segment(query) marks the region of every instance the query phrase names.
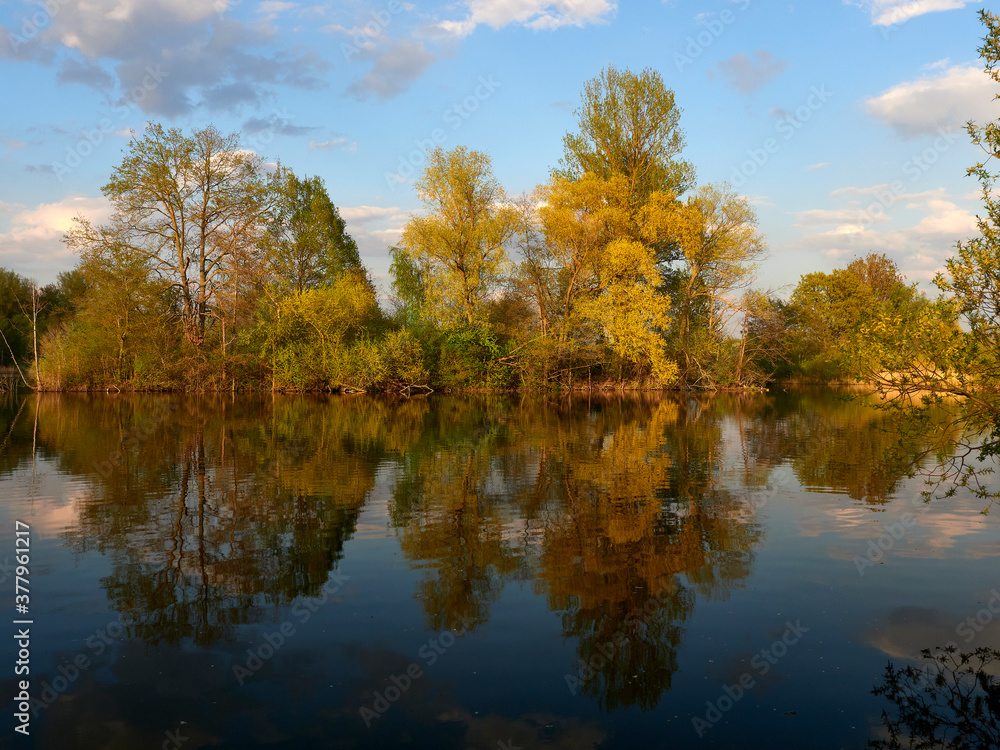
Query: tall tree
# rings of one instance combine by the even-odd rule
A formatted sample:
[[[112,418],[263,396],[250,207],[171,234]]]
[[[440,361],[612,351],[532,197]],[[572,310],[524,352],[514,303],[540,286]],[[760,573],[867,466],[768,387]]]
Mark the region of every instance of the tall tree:
[[[261,157],[240,148],[237,134],[224,135],[211,125],[186,136],[178,129],[165,130],[161,125],[149,123],[143,136],[132,139],[125,157],[102,190],[114,208],[109,224],[97,228],[79,218],[66,240],[74,250],[127,247],[148,260],[150,270],[176,289],[185,338],[198,349],[202,348],[215,299],[236,259],[252,251],[259,239],[268,196]]]
[[[428,153],[426,170],[416,184],[417,193],[429,212],[426,216],[411,216],[403,232],[401,244],[419,266],[426,265],[430,272],[426,280],[429,300],[439,320],[452,321],[464,320],[469,326],[483,320],[486,300],[497,289],[508,263],[506,244],[516,229],[517,213],[508,203],[504,190],[493,175],[490,158],[484,153],[461,146],[446,152],[439,147]]]
[[[323,283],[330,283],[345,272],[363,270],[356,242],[346,231],[346,225],[329,196],[322,180],[319,176],[300,178],[287,168],[279,168],[269,180],[275,195],[274,213],[263,242],[266,265],[273,279],[297,292],[316,287]]]
[[[565,135],[562,167],[556,173],[575,180],[588,172],[605,179],[618,175],[627,179],[629,194],[637,206],[644,204],[651,194],[658,191],[681,195],[695,184],[695,171],[691,163],[678,159],[686,141],[679,124],[682,109],[676,105],[674,93],[666,87],[659,72],[648,68],[638,74],[609,65],[601,74],[585,84],[580,107],[576,110],[579,132]]]

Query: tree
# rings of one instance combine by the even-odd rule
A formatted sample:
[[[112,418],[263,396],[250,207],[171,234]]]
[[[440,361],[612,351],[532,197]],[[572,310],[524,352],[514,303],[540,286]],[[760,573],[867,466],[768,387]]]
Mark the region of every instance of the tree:
[[[658,72],[648,68],[637,74],[608,65],[599,75],[585,84],[580,107],[576,110],[579,132],[565,135],[562,168],[555,174],[577,180],[589,172],[604,180],[619,175],[626,179],[628,193],[635,207],[643,205],[652,193],[659,191],[680,196],[695,183],[695,173],[692,164],[678,159],[685,144],[683,131],[678,127],[682,109],[676,105],[673,91],[667,88]]]
[[[652,252],[643,244],[627,240],[617,240],[609,245],[601,257],[599,269],[603,279],[601,293],[589,299],[581,306],[586,317],[600,325],[614,353],[622,362],[642,366],[648,364],[654,377],[663,383],[672,383],[677,375],[677,365],[666,354],[662,332],[669,324],[670,299],[658,292],[659,277]]]
[[[178,366],[177,341],[169,335],[176,327],[177,318],[174,300],[166,283],[151,277],[148,258],[122,244],[89,246],[82,254],[80,265],[67,280],[70,285],[86,288],[85,297],[76,301],[74,314],[66,324],[50,332],[44,341],[42,367],[47,379],[58,387],[82,385],[95,386],[167,387],[175,385],[174,377]]]
[[[428,154],[426,171],[416,185],[417,192],[430,214],[421,218],[412,214],[402,234],[401,245],[418,265],[426,265],[429,271],[426,281],[429,300],[439,320],[464,322],[470,326],[482,320],[485,302],[497,288],[508,262],[505,246],[515,230],[516,213],[492,172],[490,159],[486,154],[460,146],[445,153],[439,146]]]
[[[427,298],[427,269],[419,266],[417,261],[404,249],[397,247],[390,247],[391,262],[390,271],[392,278],[393,302],[397,317],[403,325],[412,327],[420,321],[426,312]]]
[[[755,290],[745,292],[740,303],[744,316],[742,326],[735,382],[741,384],[762,385],[778,371],[786,371],[790,361],[788,348],[790,323],[790,316],[787,304],[777,297]]]
[[[0,352],[0,366],[13,366],[28,355],[30,348],[30,322],[24,311],[30,307],[31,282],[14,272],[7,269],[0,269],[0,332],[5,342]]]
[[[98,248],[126,247],[148,260],[150,271],[176,290],[184,336],[197,350],[202,348],[215,300],[236,259],[251,252],[259,240],[268,196],[261,157],[240,148],[237,134],[223,135],[211,125],[186,136],[178,129],[165,130],[161,125],[149,123],[143,136],[132,139],[125,157],[102,190],[114,208],[109,224],[97,228],[79,218],[65,240],[76,251]]]
[[[297,292],[316,287],[323,283],[329,283],[346,272],[363,270],[356,243],[346,231],[346,225],[330,198],[320,177],[299,178],[288,168],[279,168],[270,179],[271,190],[275,193],[274,210],[262,243],[266,270],[272,280]]]
[[[262,317],[258,323],[262,344],[261,355],[271,358],[273,385],[301,390],[335,388],[344,385],[354,386],[360,371],[351,348],[382,325],[382,317],[372,285],[363,271],[343,273],[331,284],[290,294],[282,298],[273,317]]]
[[[872,691],[873,695],[885,697],[892,705],[894,716],[883,710],[881,717],[889,739],[872,741],[869,746],[873,750],[902,750],[906,748],[938,748],[942,750],[983,750],[1000,746],[1000,681],[995,674],[1000,657],[1000,651],[984,647],[968,652],[959,653],[954,645],[921,650],[922,664],[896,668],[890,661],[881,680]]]
[[[538,295],[540,299],[552,298],[551,317],[558,322],[558,338],[560,345],[564,345],[580,323],[579,308],[580,302],[593,297],[601,288],[600,266],[609,244],[620,235],[628,220],[622,206],[627,187],[622,177],[607,179],[597,177],[593,172],[588,172],[576,181],[556,176],[547,184],[537,189],[535,196],[539,228],[544,238],[544,250],[540,252],[530,250],[525,260],[538,268],[542,262],[549,271],[545,274],[536,271],[537,282],[548,286],[547,291]]]
[[[669,326],[670,299],[662,293],[654,246],[667,221],[657,213],[657,232],[651,229],[651,213],[632,211],[629,181],[623,174],[604,178],[589,171],[577,180],[557,175],[535,191],[531,213],[525,205],[522,209],[520,287],[530,289],[539,311],[543,337],[552,336],[553,343],[549,350],[537,345],[527,350],[525,357],[536,359],[553,351],[561,373],[617,361],[619,378],[624,376],[624,366],[628,364],[631,376],[642,377],[652,372],[660,381],[671,382],[677,370],[665,354],[662,331]],[[672,194],[652,193],[648,204],[660,206],[668,214],[679,205]]]
[[[791,296],[790,313],[795,322],[790,345],[795,359],[805,373],[830,378],[841,378],[858,375],[856,344],[859,332],[872,321],[888,319],[911,314],[914,305],[920,306],[924,302],[906,282],[895,263],[883,254],[871,253],[863,258],[856,259],[845,268],[826,273],[816,272],[804,275]]]
[[[767,248],[757,229],[755,213],[746,199],[733,193],[727,185],[709,185],[701,188],[681,206],[664,195],[646,208],[645,234],[657,246],[669,243],[678,249],[678,266],[664,273],[664,284],[671,294],[674,322],[670,336],[677,355],[681,383],[690,387],[715,388],[721,379],[716,365],[731,322],[743,312],[740,304],[742,293],[754,281],[757,264]]]

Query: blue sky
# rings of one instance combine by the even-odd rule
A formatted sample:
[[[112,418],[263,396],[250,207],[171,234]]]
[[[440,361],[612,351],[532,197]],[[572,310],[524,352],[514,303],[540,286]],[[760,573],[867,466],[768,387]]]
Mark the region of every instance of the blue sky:
[[[462,0],[446,3],[352,0],[335,3],[234,0],[0,0],[0,177],[0,265],[47,283],[76,262],[59,240],[75,213],[101,221],[109,212],[100,190],[127,147],[130,129],[141,130],[149,119],[188,130],[211,123],[226,132],[241,130],[245,146],[302,174],[322,176],[377,282],[386,283],[389,244],[395,242],[409,212],[420,208],[411,184],[423,147],[465,145],[490,153],[496,174],[512,196],[533,189],[557,163],[584,83],[610,64],[635,70],[654,67],[675,92],[699,184],[728,181],[755,204],[769,250],[756,286],[789,292],[803,272],[831,270],[868,251],[886,252],[923,288],[959,240],[974,236],[979,187],[964,171],[978,159],[964,131],[964,121],[998,119],[997,87],[982,71],[977,50],[984,32],[976,13],[981,4],[964,0],[825,0],[820,2],[559,0]]]

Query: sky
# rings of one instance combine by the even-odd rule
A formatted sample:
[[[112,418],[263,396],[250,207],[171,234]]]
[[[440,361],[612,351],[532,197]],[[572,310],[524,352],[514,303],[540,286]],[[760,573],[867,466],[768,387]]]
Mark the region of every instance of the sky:
[[[320,175],[377,283],[387,288],[389,253],[409,215],[421,207],[412,185],[427,147],[464,145],[490,154],[495,174],[512,197],[542,184],[561,157],[563,135],[576,130],[575,110],[584,85],[609,65],[632,70],[656,69],[675,94],[687,140],[683,156],[695,165],[699,184],[726,182],[752,202],[769,249],[755,286],[788,296],[803,273],[841,268],[857,256],[883,251],[924,290],[958,242],[977,235],[976,215],[983,212],[979,185],[965,170],[982,159],[965,132],[965,122],[1000,119],[999,87],[983,72],[977,50],[986,31],[976,15],[982,4],[965,0],[814,0],[805,3],[756,0],[458,0],[447,3],[358,0],[324,3],[264,0],[0,0],[0,264],[46,285],[77,262],[60,240],[76,214],[103,222],[111,210],[101,191],[135,133],[151,121],[188,131],[212,124],[224,132],[240,131],[243,145],[301,175]]]

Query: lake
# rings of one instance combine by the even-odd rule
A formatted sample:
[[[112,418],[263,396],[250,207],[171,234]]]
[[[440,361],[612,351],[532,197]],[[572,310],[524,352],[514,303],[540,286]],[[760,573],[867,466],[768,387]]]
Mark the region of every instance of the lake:
[[[921,650],[954,642],[964,650],[1000,645],[1000,523],[967,493],[925,504],[922,478],[906,478],[899,465],[929,445],[917,428],[897,452],[898,433],[888,414],[829,391],[783,391],[754,395],[385,398],[281,396],[31,395],[0,401],[0,488],[3,600],[11,617],[8,632],[7,664],[2,666],[4,696],[17,696],[19,679],[30,679],[30,736],[35,748],[565,748],[861,748],[881,736],[886,699],[871,693],[889,664],[913,664]],[[28,599],[15,600],[16,538],[29,540]],[[18,701],[9,699],[3,744],[30,746],[13,732]],[[28,675],[13,673],[20,654]]]

